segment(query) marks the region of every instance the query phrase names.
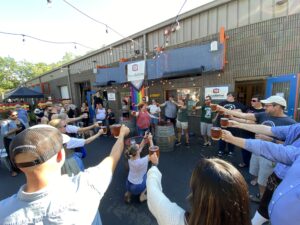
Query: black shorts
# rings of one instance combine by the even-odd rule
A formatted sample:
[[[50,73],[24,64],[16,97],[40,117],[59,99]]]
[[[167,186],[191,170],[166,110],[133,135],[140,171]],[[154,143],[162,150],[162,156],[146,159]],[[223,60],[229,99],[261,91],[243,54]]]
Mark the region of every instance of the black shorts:
[[[258,210],[257,210],[264,218],[269,219],[268,208],[270,202],[272,198],[273,194],[275,190],[281,182],[282,180],[273,172],[268,178],[266,189],[261,199]]]

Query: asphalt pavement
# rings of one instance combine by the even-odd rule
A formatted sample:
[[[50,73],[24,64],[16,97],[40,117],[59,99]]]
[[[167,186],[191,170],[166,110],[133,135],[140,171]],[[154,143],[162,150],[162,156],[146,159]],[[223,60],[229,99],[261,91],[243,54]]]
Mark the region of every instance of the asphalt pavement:
[[[202,140],[197,137],[191,137],[191,145],[189,149],[183,145],[176,147],[174,151],[170,152],[161,152],[159,168],[162,173],[162,183],[163,191],[170,200],[176,203],[183,208],[188,210],[188,204],[186,197],[189,193],[189,181],[192,171],[200,157],[212,157],[216,155],[217,151],[217,143],[213,143],[211,147],[201,147]],[[129,204],[124,203],[125,184],[127,176],[127,172],[125,164],[126,158],[122,157],[117,167],[111,183],[100,204],[99,208],[103,225],[156,225],[157,223],[155,219],[151,214],[147,207],[147,202],[139,203],[138,198],[133,198],[133,202]],[[89,167],[95,165],[101,161],[104,157],[108,155],[115,141],[113,137],[101,137],[87,146],[88,155],[84,160],[85,167]],[[0,171],[0,200],[1,200],[17,192],[20,186],[25,183],[25,178],[22,173],[16,177],[11,177],[6,169],[1,164]],[[247,168],[239,169],[249,185],[249,190],[252,194],[258,192],[257,187],[250,186],[250,176]],[[241,153],[236,149],[234,157],[224,157],[224,159],[229,161],[238,168],[238,163],[241,162]],[[251,202],[251,214],[253,215],[258,205]]]

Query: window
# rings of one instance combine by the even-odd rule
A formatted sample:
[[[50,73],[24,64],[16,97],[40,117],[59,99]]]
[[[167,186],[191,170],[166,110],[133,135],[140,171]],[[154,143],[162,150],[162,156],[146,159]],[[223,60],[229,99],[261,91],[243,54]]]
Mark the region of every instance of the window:
[[[189,111],[190,113],[192,110],[192,106],[196,104],[199,100],[200,90],[200,88],[194,87],[190,88],[182,88],[175,90],[168,90],[166,91],[166,95],[167,99],[170,95],[173,95],[175,97],[175,101],[177,99],[181,99],[185,100],[186,103]]]
[[[61,98],[64,99],[70,99],[69,95],[68,86],[61,86],[60,88]]]

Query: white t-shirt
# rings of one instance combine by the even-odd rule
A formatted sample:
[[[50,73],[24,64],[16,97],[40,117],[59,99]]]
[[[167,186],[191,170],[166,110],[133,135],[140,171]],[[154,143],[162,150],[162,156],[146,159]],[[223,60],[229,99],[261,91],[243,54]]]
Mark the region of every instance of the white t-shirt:
[[[73,177],[70,177],[66,175],[61,176],[56,182],[51,184],[43,189],[33,193],[28,193],[24,192],[25,185],[21,187],[18,193],[4,200],[0,201],[0,225],[6,225],[41,224],[45,225],[56,224],[70,224],[79,225],[86,224],[101,225],[101,220],[98,211],[99,204],[111,181],[112,175],[111,171],[105,164],[101,163],[97,166],[89,168]]]
[[[133,184],[141,184],[143,181],[143,176],[147,173],[148,163],[149,159],[147,154],[145,157],[133,160],[131,159],[128,160],[129,165],[129,169],[128,180],[129,181]]]
[[[66,132],[69,133],[78,133],[79,127],[77,126],[71,125],[67,125],[66,128]]]
[[[159,108],[157,105],[150,104],[152,105],[150,105],[147,107],[149,110],[151,114],[155,114],[161,112],[160,106]]]
[[[106,117],[106,111],[103,107],[103,109],[97,109],[96,118],[98,120],[104,120]]]
[[[67,149],[71,149],[75,148],[82,147],[85,145],[85,139],[77,138],[76,138],[71,137],[69,142],[67,142],[67,146],[66,144]]]
[[[152,166],[149,170],[147,174],[147,180],[146,184],[147,188],[147,201],[148,207],[152,214],[156,219],[159,225],[185,225],[185,216],[184,218],[185,211],[175,203],[171,202],[164,194],[162,191],[161,179],[162,175],[156,166]]]

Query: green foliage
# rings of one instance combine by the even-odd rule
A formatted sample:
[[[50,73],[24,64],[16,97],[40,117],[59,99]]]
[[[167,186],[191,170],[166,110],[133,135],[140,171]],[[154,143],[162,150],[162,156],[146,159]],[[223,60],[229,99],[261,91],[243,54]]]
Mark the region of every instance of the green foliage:
[[[16,62],[13,58],[9,57],[0,57],[0,92],[5,92],[10,89],[16,88],[16,87],[25,82],[43,74],[51,70],[69,62],[77,57],[72,53],[67,52],[60,61],[56,63],[48,64],[42,62],[34,64],[26,61],[27,60]]]

